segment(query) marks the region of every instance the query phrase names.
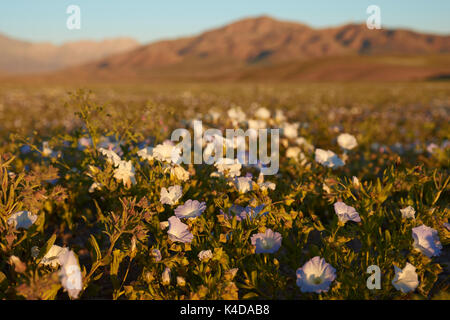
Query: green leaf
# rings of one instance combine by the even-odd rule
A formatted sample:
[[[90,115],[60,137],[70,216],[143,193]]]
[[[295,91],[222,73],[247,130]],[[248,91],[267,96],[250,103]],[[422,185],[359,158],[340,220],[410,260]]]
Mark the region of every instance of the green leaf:
[[[315,229],[319,231],[324,231],[325,229],[320,220],[316,220],[318,221],[313,223],[315,224],[313,224]]]
[[[91,233],[89,240],[90,245],[91,245],[95,252],[94,258],[94,262],[96,262],[102,259],[102,255],[100,249],[96,240],[94,236]]]
[[[54,243],[56,239],[56,234],[53,234],[43,247],[41,249],[37,257],[38,260],[42,259],[47,253],[50,250]]]
[[[253,285],[256,285],[257,283],[257,271],[255,270],[251,272],[251,280]]]
[[[110,264],[111,263],[113,259],[112,259],[111,255],[107,255],[109,256],[105,256],[101,261],[101,266],[105,266]]]
[[[113,251],[113,260],[110,269],[110,275],[117,275],[118,273],[119,268],[120,264],[125,256],[120,250],[117,249]]]
[[[0,270],[0,287],[3,287],[5,284],[5,287],[8,283],[6,275],[2,272]]]
[[[291,204],[296,200],[292,199],[287,199],[284,201],[285,205],[290,206],[291,206]]]
[[[252,299],[250,298],[258,297],[258,294],[254,292],[250,292],[246,294],[241,298],[244,299]]]
[[[93,276],[93,281],[95,281],[99,279],[103,276],[104,273],[102,271],[101,273],[94,277]]]
[[[391,236],[389,232],[389,230],[385,230],[385,239],[387,243],[390,243],[391,241]]]

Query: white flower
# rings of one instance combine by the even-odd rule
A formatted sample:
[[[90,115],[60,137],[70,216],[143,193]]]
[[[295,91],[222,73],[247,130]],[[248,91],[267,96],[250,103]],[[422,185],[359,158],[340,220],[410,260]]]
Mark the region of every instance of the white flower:
[[[260,233],[256,234],[251,237],[251,242],[255,249],[255,253],[274,253],[279,250],[281,246],[282,238],[280,233],[274,232],[270,229],[266,229],[265,233]]]
[[[163,231],[164,230],[169,227],[169,222],[167,221],[164,221],[160,222],[160,227]]]
[[[33,246],[31,249],[31,255],[33,258],[37,258],[38,254],[39,256],[40,250],[38,246]]]
[[[235,177],[234,184],[237,190],[241,193],[245,193],[252,190],[253,188],[253,182],[251,178],[252,177]]]
[[[322,165],[327,167],[334,168],[339,167],[344,165],[344,162],[333,152],[329,150],[324,150],[319,148],[315,150],[315,161]]]
[[[160,144],[156,146],[153,150],[153,157],[161,162],[176,163],[180,160],[181,149],[180,149],[174,145],[172,141],[164,141],[163,144]]]
[[[68,293],[71,298],[78,298],[79,293],[82,289],[82,275],[80,267],[77,259],[73,251],[69,250],[64,254],[59,259],[61,266],[59,273],[61,283],[64,288]]]
[[[160,198],[160,202],[163,204],[167,204],[172,205],[176,204],[178,201],[182,196],[182,190],[181,186],[177,185],[168,188],[168,191],[164,186],[161,190]]]
[[[276,188],[276,184],[272,182],[268,181],[269,182],[265,182],[258,184],[258,185],[262,191],[269,190],[269,189],[271,190],[275,190]]]
[[[200,216],[202,212],[206,209],[206,203],[204,202],[200,202],[196,200],[187,200],[184,204],[177,207],[174,212],[175,212],[176,217],[181,218],[194,218]]]
[[[266,122],[263,120],[257,120],[251,119],[249,120],[248,121],[248,127],[251,129],[257,130],[260,129],[265,129],[267,126]]]
[[[89,148],[92,144],[92,140],[90,138],[82,137],[78,139],[78,147],[76,147],[80,150],[84,150],[82,149]]]
[[[432,144],[428,144],[426,149],[428,153],[433,154],[435,151],[439,149],[439,146],[434,143],[430,143]]]
[[[209,110],[208,113],[208,117],[211,121],[216,122],[220,119],[221,115],[221,113],[215,110]]]
[[[119,166],[122,161],[119,155],[117,155],[117,153],[112,150],[107,149],[103,148],[99,148],[99,151],[106,157],[108,162],[113,164],[114,168],[115,167]]]
[[[101,190],[101,189],[103,185],[100,183],[95,182],[89,187],[88,191],[89,193],[93,193],[96,190]]]
[[[199,260],[202,261],[208,261],[208,260],[212,259],[213,255],[211,251],[212,250],[204,250],[202,251],[198,254],[198,256]]]
[[[354,148],[358,145],[356,138],[352,135],[351,134],[343,133],[338,136],[337,141],[340,147],[344,148],[342,149],[350,150]]]
[[[13,181],[16,177],[16,173],[12,172],[13,171],[8,171],[8,175]]]
[[[291,158],[297,161],[302,165],[306,165],[307,161],[305,154],[303,153],[299,147],[289,147],[286,151],[286,156],[287,158]]]
[[[54,268],[60,265],[61,265],[61,257],[63,257],[68,251],[68,249],[57,245],[53,245],[50,249],[41,260],[40,263],[41,264],[48,266],[50,266]]]
[[[210,175],[211,178],[219,178],[224,176],[218,172],[212,172]]]
[[[23,229],[27,229],[36,222],[38,216],[31,213],[32,212],[26,211],[20,211],[11,215],[7,221],[8,225],[13,225],[16,229],[23,228]]]
[[[229,118],[232,120],[234,120],[236,122],[240,122],[245,121],[246,117],[246,114],[242,111],[240,107],[235,107],[230,109],[229,109],[227,113]]]
[[[46,140],[42,145],[42,156],[45,157],[53,157],[55,154],[53,150],[49,147],[49,144]]]
[[[322,258],[318,256],[316,256],[304,264],[303,267],[298,269],[296,273],[297,277],[296,283],[302,292],[312,292],[319,293],[328,291],[331,284],[334,280],[336,278],[335,269]]]
[[[314,151],[314,146],[307,141],[304,137],[298,137],[295,141],[297,145],[303,147],[306,151],[310,152]]]
[[[401,269],[394,265],[395,275],[394,280],[393,278],[392,283],[396,290],[400,290],[401,292],[406,293],[414,291],[417,287],[419,285],[418,276],[416,272],[416,268],[411,264],[407,263],[405,267]]]
[[[184,287],[186,284],[185,278],[180,276],[177,276],[177,285],[181,287]]]
[[[275,120],[280,123],[285,121],[286,120],[286,116],[284,114],[282,110],[279,109],[275,111]]]
[[[153,154],[153,147],[147,147],[142,149],[137,152],[137,155],[141,158],[148,161],[152,161],[154,159]]]
[[[123,184],[129,187],[132,184],[136,184],[134,167],[133,166],[131,160],[129,161],[120,161],[119,166],[114,171],[114,177],[118,180],[123,182]]]
[[[169,227],[168,233],[169,239],[175,242],[190,243],[193,239],[193,235],[189,230],[188,226],[186,224],[182,223],[180,219],[175,216],[173,216],[168,219]]]
[[[406,219],[408,218],[415,219],[415,210],[412,206],[408,206],[408,207],[401,209],[400,208],[401,215],[402,213],[402,218]]]
[[[26,264],[21,261],[20,258],[14,255],[11,255],[9,258],[9,263],[14,266],[15,271],[19,273],[24,273],[22,272],[26,271]]]
[[[261,107],[257,109],[255,113],[255,117],[261,119],[269,119],[271,117],[271,113],[268,109],[264,107]]]
[[[162,274],[162,281],[163,285],[169,285],[170,283],[171,273],[171,269],[167,267],[166,267]]]
[[[289,147],[286,151],[286,156],[287,158],[291,158],[298,159],[299,157],[300,152],[301,154],[301,149],[298,147]]]
[[[242,164],[240,163],[238,159],[222,158],[217,161],[214,165],[217,169],[219,173],[225,176],[230,177],[235,177],[240,175],[241,173]]]
[[[439,256],[442,248],[442,245],[439,239],[438,232],[434,229],[424,225],[422,225],[412,229],[412,234],[414,241],[413,246],[416,250],[421,252],[425,255],[430,258],[433,256]]]
[[[354,188],[358,188],[360,187],[360,183],[359,179],[355,176],[353,176],[352,179],[352,183],[354,187]]]
[[[299,135],[298,134],[299,123],[291,123],[293,124],[288,123],[284,123],[282,127],[282,131],[284,136],[288,138],[295,138]]]
[[[344,223],[348,221],[361,222],[360,216],[359,215],[353,207],[349,206],[344,203],[340,201],[334,204],[334,208],[335,212],[337,215],[340,222],[344,222]]]
[[[159,249],[153,249],[151,252],[151,254],[155,260],[157,262],[161,261],[162,257],[161,253]]]
[[[170,175],[176,177],[178,180],[185,181],[189,180],[189,172],[182,167],[180,166],[175,166],[170,169]]]
[[[258,178],[257,183],[259,187],[262,191],[269,190],[275,190],[276,188],[276,184],[270,181],[264,182],[264,175],[261,173],[260,173]]]

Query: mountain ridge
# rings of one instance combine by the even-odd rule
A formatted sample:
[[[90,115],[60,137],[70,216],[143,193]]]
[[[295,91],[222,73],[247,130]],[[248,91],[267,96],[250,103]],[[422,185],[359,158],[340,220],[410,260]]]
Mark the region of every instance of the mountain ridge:
[[[84,40],[69,42],[60,45],[56,45],[48,42],[39,42],[35,43],[22,40],[17,40],[0,33],[0,46],[2,49],[0,52],[0,71],[3,73],[18,74],[54,71],[76,65],[80,65],[92,61],[103,58],[112,54],[122,52],[140,46],[137,41],[128,37],[111,38],[98,41],[92,40]]]
[[[315,81],[330,80],[418,80],[444,76],[450,73],[450,36],[429,34],[403,29],[392,29],[370,30],[363,24],[355,24],[351,23],[335,27],[313,28],[304,24],[290,21],[282,21],[266,16],[242,19],[192,36],[149,43],[78,66],[70,67],[51,76],[60,79],[67,75],[72,79],[105,81],[202,80],[264,80],[268,77],[276,81],[291,80],[311,80]]]

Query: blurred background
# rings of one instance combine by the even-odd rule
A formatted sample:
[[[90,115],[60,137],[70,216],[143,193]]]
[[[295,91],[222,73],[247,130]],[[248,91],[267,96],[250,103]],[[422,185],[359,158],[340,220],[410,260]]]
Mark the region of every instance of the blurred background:
[[[229,82],[248,81],[278,82],[305,81],[396,81],[445,80],[450,77],[450,35],[450,1],[297,1],[293,0],[275,1],[239,1],[213,2],[204,0],[190,1],[97,1],[17,0],[1,3],[0,8],[0,77],[9,81],[34,80],[52,82],[128,82],[225,81]],[[368,28],[367,21],[373,21],[373,12],[367,12],[367,8],[372,5],[379,7],[378,18],[382,28]],[[79,9],[67,11],[73,4]]]

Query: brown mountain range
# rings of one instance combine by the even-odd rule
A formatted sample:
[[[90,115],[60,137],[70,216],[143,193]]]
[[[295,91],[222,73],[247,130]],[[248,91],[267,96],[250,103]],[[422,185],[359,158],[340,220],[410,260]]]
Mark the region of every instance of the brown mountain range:
[[[196,36],[152,43],[81,66],[67,69],[57,74],[53,74],[50,78],[67,78],[79,80],[120,81],[229,80],[236,81],[271,80],[275,81],[304,80],[318,81],[327,80],[409,80],[447,77],[450,73],[450,36],[426,34],[401,29],[389,30],[370,30],[365,25],[349,24],[333,28],[315,29],[299,23],[281,21],[264,16],[241,20]]]
[[[48,43],[34,43],[16,40],[0,34],[0,71],[3,73],[15,74],[43,72],[57,70],[73,66],[100,59],[110,55],[132,49],[139,46],[138,42],[130,38],[123,38],[109,39],[101,41],[84,41],[70,42],[59,46]]]

